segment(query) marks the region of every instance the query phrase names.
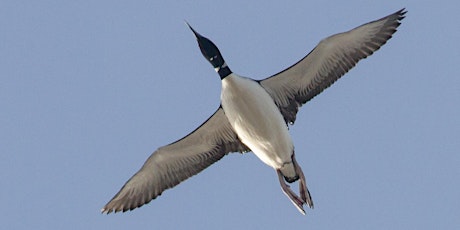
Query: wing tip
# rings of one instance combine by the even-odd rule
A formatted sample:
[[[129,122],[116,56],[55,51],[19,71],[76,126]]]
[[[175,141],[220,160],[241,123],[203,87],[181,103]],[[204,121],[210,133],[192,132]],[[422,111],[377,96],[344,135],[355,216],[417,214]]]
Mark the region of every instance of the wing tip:
[[[117,207],[119,208],[112,207],[108,208],[107,205],[105,207],[101,209],[101,214],[107,214],[107,215],[111,213],[124,212],[133,210],[134,209],[138,207],[131,208],[127,208]]]
[[[111,200],[100,210],[102,215],[103,214],[107,214],[114,213],[131,211],[137,208],[139,208],[147,204],[152,200],[161,195],[161,193],[158,194],[158,195],[152,198],[148,198],[142,202],[137,202],[130,200],[118,199],[118,194]]]
[[[116,213],[122,211],[124,212],[128,210],[126,207],[127,206],[122,203],[120,203],[118,199],[115,199],[118,197],[118,193],[114,198],[109,201],[101,210],[101,213],[104,214]],[[135,208],[133,208],[129,209],[130,210]]]
[[[100,210],[101,214],[108,214],[112,211],[110,210],[109,210],[104,207],[105,208],[103,208]]]
[[[405,18],[406,17],[406,13],[408,12],[405,7],[403,8],[393,14],[398,16],[397,20],[398,19],[399,21]]]
[[[110,203],[110,202],[107,204],[100,210],[101,214],[107,214],[107,215],[113,212],[114,213],[119,212],[117,211],[121,211],[118,209],[113,207],[109,207]]]

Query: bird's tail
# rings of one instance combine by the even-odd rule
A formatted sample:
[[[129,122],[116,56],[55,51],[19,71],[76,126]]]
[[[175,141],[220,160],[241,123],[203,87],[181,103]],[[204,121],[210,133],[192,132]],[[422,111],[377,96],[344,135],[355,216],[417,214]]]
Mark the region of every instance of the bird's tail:
[[[299,178],[299,174],[298,176],[297,171],[293,162],[291,160],[291,162],[284,164],[280,169],[280,171],[284,178],[286,182],[291,183],[292,183],[298,180]]]

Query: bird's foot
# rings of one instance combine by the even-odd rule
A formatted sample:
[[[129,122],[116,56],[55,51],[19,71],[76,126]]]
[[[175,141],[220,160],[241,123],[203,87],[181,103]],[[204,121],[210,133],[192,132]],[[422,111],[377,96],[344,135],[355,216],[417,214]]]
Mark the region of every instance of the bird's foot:
[[[296,172],[299,177],[299,191],[302,201],[306,204],[311,208],[315,207],[314,206],[311,196],[306,184],[306,180],[302,170],[300,166],[297,162],[293,154],[292,158],[295,170],[296,170]]]
[[[287,185],[284,181],[284,179],[280,171],[278,169],[277,171],[278,175],[280,184],[283,192],[291,201],[298,210],[304,215],[305,215],[305,210],[303,209],[303,205],[306,204],[304,199],[298,196],[291,190],[289,185]]]

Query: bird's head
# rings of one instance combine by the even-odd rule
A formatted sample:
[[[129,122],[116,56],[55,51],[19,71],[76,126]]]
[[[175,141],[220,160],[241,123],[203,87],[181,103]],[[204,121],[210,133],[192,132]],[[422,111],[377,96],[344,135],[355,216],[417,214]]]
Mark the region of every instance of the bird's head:
[[[194,34],[196,38],[202,54],[205,58],[205,59],[209,61],[214,68],[217,73],[223,78],[230,74],[231,72],[216,45],[210,40],[197,32],[187,23],[186,23],[190,29],[191,29]]]

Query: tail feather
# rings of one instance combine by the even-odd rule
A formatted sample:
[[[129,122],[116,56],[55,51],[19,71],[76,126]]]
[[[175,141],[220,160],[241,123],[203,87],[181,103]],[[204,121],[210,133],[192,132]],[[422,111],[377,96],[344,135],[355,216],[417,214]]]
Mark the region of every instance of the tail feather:
[[[299,179],[299,175],[296,172],[295,166],[294,166],[293,162],[291,162],[284,164],[280,169],[280,171],[284,178],[286,182],[291,183],[292,183],[298,180]]]

